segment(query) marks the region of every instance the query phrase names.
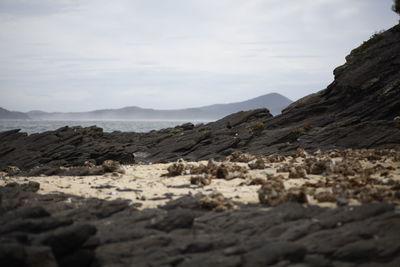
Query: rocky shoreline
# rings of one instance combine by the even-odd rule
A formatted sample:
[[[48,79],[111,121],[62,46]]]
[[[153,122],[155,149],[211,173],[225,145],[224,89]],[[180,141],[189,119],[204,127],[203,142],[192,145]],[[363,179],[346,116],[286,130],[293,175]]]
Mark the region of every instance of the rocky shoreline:
[[[400,24],[385,32],[375,36],[346,56],[346,63],[334,71],[335,79],[326,89],[293,103],[280,115],[274,117],[265,109],[239,112],[205,125],[186,124],[172,128],[144,133],[103,132],[101,128],[64,127],[55,131],[29,135],[15,130],[0,133],[0,266],[268,266],[400,266],[399,164],[400,124]],[[149,168],[149,176],[135,178],[142,168]],[[147,184],[142,188],[136,188],[142,183]],[[167,187],[172,192],[162,192]]]
[[[191,161],[213,158],[221,159],[236,151],[240,151],[258,155],[277,153],[288,155],[295,153],[298,147],[310,151],[334,149],[389,148],[400,145],[400,71],[400,24],[387,31],[375,36],[353,51],[346,58],[346,63],[334,70],[335,79],[326,89],[294,102],[279,115],[273,117],[267,109],[260,109],[239,112],[207,124],[195,125],[188,123],[175,127],[147,133],[130,133],[122,132],[104,133],[102,129],[94,126],[86,128],[74,127],[64,127],[57,130],[31,135],[14,130],[0,133],[0,168],[11,164],[25,170],[38,166],[82,166],[84,162],[90,160],[99,165],[106,159],[116,160],[124,164],[130,164],[136,162],[170,162],[181,158]]]
[[[101,167],[106,174],[79,176],[6,176],[0,182],[0,226],[0,261],[7,266],[196,266],[205,265],[217,266],[396,266],[400,263],[398,239],[400,235],[400,151],[394,150],[335,150],[311,154],[299,149],[295,156],[285,157],[281,155],[257,156],[237,152],[221,161],[186,162],[179,159],[176,163],[120,166],[115,162],[108,162]],[[63,168],[67,172],[74,168]],[[87,168],[100,168],[93,165]]]

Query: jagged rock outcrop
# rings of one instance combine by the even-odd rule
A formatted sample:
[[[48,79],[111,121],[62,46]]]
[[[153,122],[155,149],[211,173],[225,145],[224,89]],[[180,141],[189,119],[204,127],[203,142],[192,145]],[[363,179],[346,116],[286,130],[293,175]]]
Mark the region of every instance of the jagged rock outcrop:
[[[399,144],[400,139],[400,127],[393,119],[400,114],[400,24],[385,32],[376,35],[346,56],[346,63],[334,70],[335,80],[324,90],[306,97],[294,103],[284,110],[283,114],[268,121],[267,131],[285,128],[295,129],[306,125],[310,129],[299,136],[298,144],[303,147],[312,149],[316,147],[352,147],[363,148]]]

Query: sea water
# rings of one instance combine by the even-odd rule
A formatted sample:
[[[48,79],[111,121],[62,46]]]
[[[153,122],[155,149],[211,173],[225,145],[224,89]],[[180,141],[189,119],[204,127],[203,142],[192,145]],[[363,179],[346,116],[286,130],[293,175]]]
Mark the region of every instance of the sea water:
[[[66,126],[79,126],[83,127],[96,126],[102,128],[104,132],[122,131],[123,132],[148,132],[152,130],[159,130],[165,128],[174,127],[188,122],[192,122],[193,124],[204,123],[203,121],[118,121],[109,120],[75,121],[70,121],[64,120],[60,121],[56,120],[0,120],[0,132],[16,129],[18,129],[29,134],[43,132],[57,129]]]

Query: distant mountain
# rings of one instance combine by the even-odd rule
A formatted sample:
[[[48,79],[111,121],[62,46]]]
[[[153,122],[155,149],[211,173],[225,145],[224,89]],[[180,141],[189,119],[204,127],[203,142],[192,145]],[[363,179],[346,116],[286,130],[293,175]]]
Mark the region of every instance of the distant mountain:
[[[108,109],[85,112],[78,112],[60,113],[62,112],[49,113],[41,111],[31,111],[27,113],[32,119],[67,120],[100,120],[104,119],[123,120],[192,120],[214,120],[219,119],[225,116],[239,111],[250,110],[260,108],[268,108],[273,115],[280,114],[282,110],[292,103],[291,100],[277,93],[271,93],[241,102],[225,104],[218,104],[194,108],[170,110],[161,110],[142,108],[134,106],[117,109]]]
[[[9,119],[13,120],[16,119],[27,120],[31,118],[26,114],[22,112],[20,112],[10,111],[0,107],[0,120]]]

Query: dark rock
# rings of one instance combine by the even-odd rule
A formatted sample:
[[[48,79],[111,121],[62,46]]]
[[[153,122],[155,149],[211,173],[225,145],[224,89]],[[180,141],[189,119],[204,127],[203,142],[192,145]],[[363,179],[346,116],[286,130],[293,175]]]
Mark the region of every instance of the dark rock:
[[[176,210],[172,210],[167,212],[166,216],[163,217],[159,220],[155,222],[151,225],[152,228],[157,229],[163,231],[169,232],[172,230],[180,228],[189,228],[192,226],[195,215],[193,211],[185,209],[178,209]]]
[[[254,250],[244,255],[245,263],[246,266],[265,266],[273,264],[283,259],[287,259],[291,262],[301,262],[306,254],[306,249],[302,246],[297,244],[286,242],[275,242],[273,243],[268,243],[262,244],[260,248]]]
[[[266,210],[261,205],[241,205],[239,208],[222,212],[215,212],[204,207],[204,195],[188,196],[170,201],[160,209],[136,210],[128,200],[107,201],[98,199],[87,199],[70,195],[40,195],[31,191],[23,191],[18,183],[5,187],[0,187],[1,207],[11,198],[22,197],[25,201],[19,202],[19,206],[0,216],[0,262],[5,266],[34,266],[39,262],[44,266],[103,266],[114,265],[129,266],[134,262],[136,266],[165,265],[191,266],[204,264],[228,266],[365,266],[396,265],[400,246],[398,239],[400,232],[400,218],[392,205],[381,203],[373,203],[355,207],[347,206],[336,209],[331,209],[312,206],[304,206],[299,203],[288,202]],[[209,201],[217,202],[224,199],[219,195],[207,197]],[[65,203],[66,198],[73,199],[72,204]]]
[[[21,187],[21,189],[26,192],[37,192],[40,188],[40,184],[37,182],[30,181],[26,184],[22,184]]]
[[[29,266],[34,266],[53,267],[57,267],[58,265],[51,248],[50,247],[42,246],[35,246],[31,247],[25,247],[27,256],[26,263]]]
[[[347,206],[348,204],[348,200],[346,199],[338,199],[336,203],[338,207],[339,205],[340,207],[343,206]]]
[[[7,173],[7,175],[12,176],[19,174],[21,172],[19,168],[14,166],[7,166],[1,169],[3,170],[0,170]]]
[[[34,241],[35,244],[38,244],[51,247],[54,255],[58,260],[68,255],[72,254],[82,246],[90,237],[96,233],[96,228],[90,225],[83,224],[81,225],[74,225],[60,228],[52,232],[41,235],[37,237]]]
[[[4,266],[14,266],[19,267],[19,266],[23,267],[26,266],[26,260],[27,256],[23,245],[17,243],[13,243],[1,244],[0,242],[0,263]]]
[[[31,219],[23,218],[6,223],[0,226],[0,234],[6,234],[12,232],[21,232],[38,233],[46,231],[70,224],[73,222],[70,220],[60,220],[50,217],[42,218]]]
[[[122,168],[122,167],[119,162],[112,160],[105,160],[102,165],[104,172],[112,172],[123,173],[124,175],[125,171]]]

